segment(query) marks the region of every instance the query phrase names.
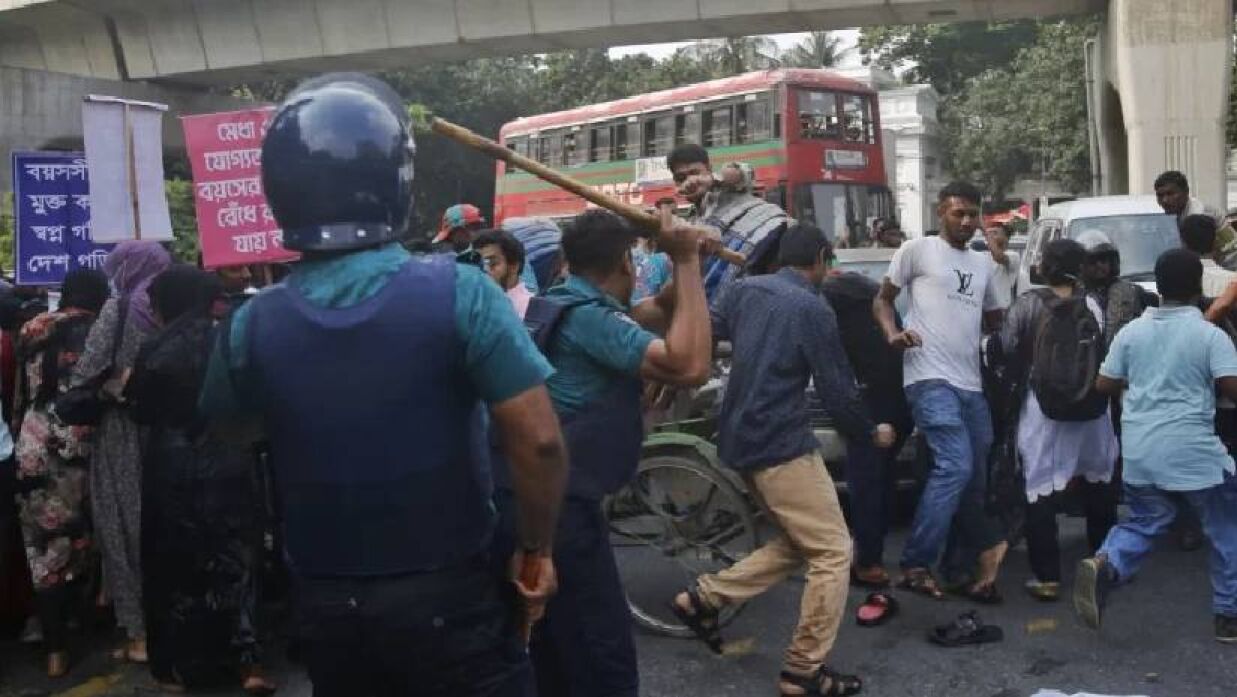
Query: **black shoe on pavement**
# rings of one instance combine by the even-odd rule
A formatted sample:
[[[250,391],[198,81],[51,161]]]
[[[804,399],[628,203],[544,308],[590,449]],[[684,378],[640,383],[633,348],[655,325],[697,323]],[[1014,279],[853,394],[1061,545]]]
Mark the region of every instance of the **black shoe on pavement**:
[[[1216,615],[1214,624],[1215,628],[1215,639],[1219,642],[1227,644],[1237,644],[1237,617],[1232,617],[1221,615]]]
[[[1101,556],[1082,560],[1078,565],[1073,594],[1075,612],[1089,628],[1096,629],[1100,627],[1104,608],[1108,594],[1116,580],[1115,573]]]

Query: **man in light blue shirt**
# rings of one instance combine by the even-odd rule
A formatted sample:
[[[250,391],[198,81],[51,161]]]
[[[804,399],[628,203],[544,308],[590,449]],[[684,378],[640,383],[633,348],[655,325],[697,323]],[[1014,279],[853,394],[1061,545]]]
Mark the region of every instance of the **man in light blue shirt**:
[[[1125,497],[1130,515],[1112,529],[1095,557],[1080,562],[1074,597],[1076,610],[1087,624],[1098,629],[1108,589],[1133,578],[1150,551],[1155,538],[1167,531],[1179,513],[1175,501],[1183,499],[1197,512],[1213,548],[1211,567],[1216,640],[1237,644],[1237,479],[1234,475],[1234,462],[1214,430],[1216,384],[1228,398],[1237,397],[1237,353],[1229,336],[1206,320],[1196,304],[1201,295],[1202,264],[1198,255],[1182,248],[1165,252],[1156,263],[1155,275],[1164,306],[1150,309],[1118,333],[1099,372],[1096,389],[1117,396],[1124,390],[1122,425]]]

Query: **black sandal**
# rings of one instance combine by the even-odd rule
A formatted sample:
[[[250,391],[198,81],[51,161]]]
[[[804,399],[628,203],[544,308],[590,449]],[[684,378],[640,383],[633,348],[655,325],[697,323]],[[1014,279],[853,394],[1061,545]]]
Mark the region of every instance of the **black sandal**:
[[[980,604],[989,605],[998,605],[1003,602],[1003,598],[997,588],[995,583],[989,583],[976,586],[966,586],[958,593],[963,597]]]
[[[670,603],[670,609],[677,618],[692,631],[699,640],[703,642],[716,654],[721,655],[723,651],[723,642],[720,632],[719,611],[705,603],[701,598],[695,588],[689,588],[680,592],[686,594],[692,606],[690,613],[677,603],[677,595]]]
[[[782,691],[782,697],[846,697],[857,694],[862,691],[863,684],[861,679],[857,676],[841,674],[822,665],[814,675],[806,677],[783,671],[780,675],[781,681],[802,689],[803,693],[789,693]]]
[[[980,644],[998,642],[1003,640],[1003,632],[1000,627],[992,625],[984,625],[976,612],[969,612],[961,615],[951,623],[939,626],[929,631],[928,638],[932,643],[947,647],[957,647]]]

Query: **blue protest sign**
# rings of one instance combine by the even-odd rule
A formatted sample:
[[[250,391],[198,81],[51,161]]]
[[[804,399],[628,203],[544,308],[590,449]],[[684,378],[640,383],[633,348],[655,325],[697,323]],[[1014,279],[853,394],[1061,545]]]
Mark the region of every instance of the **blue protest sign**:
[[[84,154],[72,152],[15,152],[12,157],[16,250],[16,283],[24,285],[59,285],[69,271],[79,268],[101,269],[104,260],[114,245],[93,243],[90,232],[89,174]]]

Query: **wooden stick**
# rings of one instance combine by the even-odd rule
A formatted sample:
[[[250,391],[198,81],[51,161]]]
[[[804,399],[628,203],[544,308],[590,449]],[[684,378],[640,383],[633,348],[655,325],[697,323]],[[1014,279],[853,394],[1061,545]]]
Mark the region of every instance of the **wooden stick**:
[[[515,152],[492,140],[451,122],[436,117],[430,122],[433,132],[479,151],[529,173],[543,180],[611,211],[644,228],[656,231],[660,228],[660,219],[639,207],[597,191],[580,181]],[[746,256],[733,250],[722,248],[717,251],[717,256],[731,264],[742,265],[746,263]]]
[[[142,240],[142,230],[134,148],[135,142],[129,102],[123,102],[123,134],[125,146],[127,174],[134,228],[135,240]]]

